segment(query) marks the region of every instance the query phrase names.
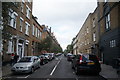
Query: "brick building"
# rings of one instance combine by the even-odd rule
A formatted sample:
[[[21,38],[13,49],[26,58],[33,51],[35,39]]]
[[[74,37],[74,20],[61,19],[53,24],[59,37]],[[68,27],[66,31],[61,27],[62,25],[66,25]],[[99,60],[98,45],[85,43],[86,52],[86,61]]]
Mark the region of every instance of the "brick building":
[[[37,55],[41,54],[39,48],[38,48],[40,43],[49,36],[51,37],[53,43],[59,47],[61,47],[57,40],[56,39],[53,33],[51,33],[51,27],[49,30],[48,26],[38,24],[37,17],[36,17],[32,15],[32,4],[34,3],[30,1],[32,0],[21,0],[21,2],[2,2],[3,12],[2,10],[3,21],[5,25],[3,27],[3,35],[5,35],[6,36],[2,36],[3,40],[3,57],[4,57],[3,62],[9,62],[11,59],[11,54],[13,53],[19,55],[19,59],[20,58],[24,56],[28,56]],[[8,7],[5,6],[9,6],[10,7]],[[6,8],[5,8],[3,7],[7,7]]]
[[[75,44],[78,46],[77,51],[77,53],[91,53],[97,55],[100,59],[101,60],[106,64],[113,65],[115,64],[115,59],[119,57],[120,57],[120,22],[119,24],[120,20],[120,1],[118,2],[109,2],[109,0],[104,0],[106,1],[98,2],[98,5],[94,12],[89,14],[89,15],[83,25],[78,34],[77,33],[78,38],[74,39],[73,41],[74,43],[76,39],[79,41]],[[75,46],[76,45],[72,46],[75,47]],[[88,33],[90,34],[87,34]]]
[[[9,61],[10,59],[11,53],[17,53],[15,54],[19,55],[20,58],[24,56],[25,55],[32,55],[31,52],[31,35],[30,30],[31,32],[32,12],[32,2],[26,2],[23,0],[23,2],[7,2],[2,4],[5,4],[1,6],[5,7],[3,6],[8,4],[12,5],[12,7],[8,9],[8,19],[7,28],[4,27],[6,31],[3,33],[7,33],[10,37],[9,39],[4,39],[3,41],[3,47],[4,59],[5,61]],[[2,37],[4,38],[4,36]]]
[[[91,32],[92,36],[91,47],[91,52],[96,55],[100,57],[99,45],[100,31],[99,27],[98,26],[98,7],[97,7],[92,14],[91,22],[92,22]]]
[[[120,2],[110,2],[104,1],[106,2],[98,2],[98,7],[99,11],[98,14],[99,12],[98,17],[99,15],[98,19],[98,23],[100,28],[100,47],[101,57],[104,63],[112,65],[114,64],[114,59],[120,57]]]
[[[41,42],[42,38],[42,33],[43,29],[41,25],[37,22],[37,18],[33,16],[32,17],[32,38],[31,36],[32,42],[32,51],[33,55],[37,55],[40,54],[40,53],[38,49],[38,44]]]
[[[91,23],[92,13],[90,13],[85,21],[78,34],[78,38],[77,45],[78,46],[77,50],[78,48],[77,52],[80,53],[89,53],[87,54],[91,53],[91,46],[92,42],[91,44],[92,40],[92,32],[91,34],[92,23],[91,25],[92,21]]]

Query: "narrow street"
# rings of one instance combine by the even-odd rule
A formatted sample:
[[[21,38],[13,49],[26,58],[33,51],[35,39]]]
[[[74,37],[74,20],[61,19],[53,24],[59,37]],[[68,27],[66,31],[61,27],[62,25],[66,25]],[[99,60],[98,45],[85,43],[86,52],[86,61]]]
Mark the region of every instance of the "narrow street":
[[[15,75],[11,74],[5,77],[9,79],[12,78],[28,78],[29,80],[29,78],[33,79],[31,78],[40,79],[50,79],[48,80],[53,79],[68,79],[73,80],[86,79],[90,79],[88,80],[92,79],[90,80],[95,79],[105,80],[104,78],[99,75],[92,75],[88,74],[76,75],[74,71],[71,67],[71,62],[68,62],[66,58],[67,57],[65,57],[62,55],[58,57],[46,64],[42,66],[40,67],[42,68],[37,69],[34,73],[30,74],[17,74]]]

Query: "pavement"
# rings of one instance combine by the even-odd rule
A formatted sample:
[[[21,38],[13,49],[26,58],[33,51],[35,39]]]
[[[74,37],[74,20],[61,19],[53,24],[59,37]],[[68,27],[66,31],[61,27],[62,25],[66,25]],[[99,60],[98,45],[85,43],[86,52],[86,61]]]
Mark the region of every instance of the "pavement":
[[[4,66],[2,66],[2,75],[3,77],[8,75],[11,74],[11,66],[12,65],[8,64]]]
[[[108,80],[120,80],[120,71],[118,75],[117,70],[112,67],[112,66],[104,64],[101,64],[101,67],[102,69],[100,73],[101,76]],[[7,75],[11,74],[11,69],[10,71],[11,67],[10,64],[8,64],[2,67],[2,75],[3,77]]]
[[[109,65],[103,64],[101,64],[102,71],[101,69],[100,75],[108,80],[120,80],[120,72],[118,73],[117,74],[117,69],[116,69]]]

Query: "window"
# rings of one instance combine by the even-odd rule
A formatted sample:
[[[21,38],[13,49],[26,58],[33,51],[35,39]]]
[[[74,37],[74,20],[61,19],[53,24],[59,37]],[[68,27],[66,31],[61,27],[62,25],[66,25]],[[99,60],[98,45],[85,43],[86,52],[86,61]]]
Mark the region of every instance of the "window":
[[[89,30],[87,26],[87,33],[89,33]]]
[[[85,41],[85,45],[87,45],[86,39]]]
[[[38,28],[38,36],[37,36],[39,39],[39,32],[40,32]]]
[[[93,41],[96,41],[96,35],[94,31],[93,36]]]
[[[108,0],[104,0],[104,2],[108,2]]]
[[[24,10],[24,4],[25,3],[21,2],[21,12],[25,11]]]
[[[32,0],[28,0],[28,1],[30,4]]]
[[[93,20],[93,27],[95,27],[95,17]]]
[[[40,32],[40,40],[41,38],[41,30]]]
[[[20,17],[20,30],[22,33],[23,23],[23,19],[24,18]]]
[[[30,25],[27,21],[26,23],[25,34],[28,35],[29,35],[29,29]]]
[[[33,25],[32,31],[32,35],[35,35],[35,26]]]
[[[110,14],[108,14],[105,19],[106,19],[106,28],[107,30],[110,29]]]
[[[85,36],[87,34],[85,30]]]
[[[8,44],[8,53],[13,53],[14,51],[14,42],[13,41],[9,41]]]
[[[116,40],[111,40],[110,43],[110,47],[116,47]]]
[[[37,28],[36,26],[36,31],[35,35],[37,38]]]
[[[26,15],[30,20],[30,11],[31,11],[29,7],[26,5]]]
[[[87,44],[89,44],[89,39],[87,39]]]
[[[25,3],[25,0],[22,0],[23,3]]]
[[[16,28],[16,22],[18,14],[11,9],[9,11],[9,18],[8,22],[9,20],[8,25],[9,25],[14,28]]]
[[[17,16],[16,14],[13,14],[13,27],[16,28],[16,24]]]
[[[8,16],[9,15],[8,21],[8,25],[12,26],[11,22],[12,20],[12,16],[13,10],[11,9],[10,8],[9,12]]]

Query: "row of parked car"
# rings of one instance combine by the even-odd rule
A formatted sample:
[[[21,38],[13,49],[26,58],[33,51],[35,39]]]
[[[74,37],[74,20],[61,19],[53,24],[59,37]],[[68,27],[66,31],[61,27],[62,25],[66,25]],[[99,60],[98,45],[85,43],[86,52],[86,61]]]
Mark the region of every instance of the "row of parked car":
[[[43,65],[47,63],[53,59],[55,58],[55,54],[53,53],[45,53],[39,56],[37,57],[39,57],[41,61],[40,64]]]
[[[19,59],[17,63],[12,66],[11,71],[14,73],[32,73],[36,70],[34,69],[40,68],[40,66],[45,64],[49,62],[50,61],[55,58],[55,54],[53,53],[44,53],[44,54],[37,56],[25,56],[20,59],[20,61]]]
[[[99,74],[101,70],[101,66],[99,60],[97,56],[92,54],[82,54],[74,55],[70,53],[69,52],[66,56],[68,61],[71,61],[72,65],[71,63],[72,69],[74,69],[76,74],[86,73],[90,73],[88,72],[92,73],[91,72],[95,74]]]

